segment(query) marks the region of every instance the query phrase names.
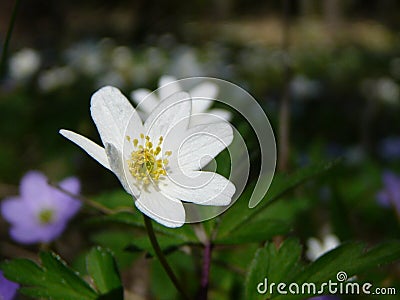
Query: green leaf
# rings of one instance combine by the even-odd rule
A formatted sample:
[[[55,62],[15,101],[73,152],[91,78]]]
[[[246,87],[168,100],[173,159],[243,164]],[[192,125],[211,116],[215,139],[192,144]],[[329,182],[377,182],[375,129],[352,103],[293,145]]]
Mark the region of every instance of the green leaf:
[[[224,236],[216,238],[215,243],[218,244],[236,244],[256,242],[261,242],[266,241],[277,235],[282,235],[287,233],[291,229],[290,225],[284,222],[277,220],[255,220],[244,225],[233,232],[229,235]]]
[[[98,290],[101,294],[108,295],[109,299],[123,299],[123,290],[121,281],[117,267],[114,259],[112,254],[108,251],[100,247],[96,247],[91,250],[87,256],[86,261],[88,274],[90,275],[94,282]],[[106,299],[104,296],[102,299]]]
[[[93,225],[104,225],[104,223],[108,223],[121,224],[136,228],[145,229],[142,213],[138,212],[133,213],[127,212],[119,212],[111,215],[91,218],[86,224]],[[190,225],[186,224],[184,226],[177,228],[168,228],[164,226],[154,223],[154,231],[158,234],[162,234],[166,236],[179,239],[185,242],[198,242],[198,239]]]
[[[277,174],[274,179],[268,192],[262,201],[254,208],[250,209],[247,204],[248,199],[252,191],[251,187],[246,190],[233,206],[224,213],[219,226],[219,236],[228,236],[246,224],[261,213],[265,211],[267,207],[298,186],[309,180],[327,172],[337,165],[339,161],[334,161],[327,163],[321,163],[307,167],[290,175]]]
[[[296,281],[301,282],[322,282],[336,278],[336,274],[340,271],[346,272],[349,277],[378,266],[384,264],[400,259],[400,241],[391,241],[379,245],[367,251],[366,250],[364,245],[360,243],[350,243],[344,244],[337,248],[329,252],[310,265],[297,277]]]
[[[5,276],[12,281],[20,283],[26,285],[38,285],[42,284],[45,279],[45,273],[42,268],[37,265],[32,261],[27,259],[15,259],[10,261],[6,261],[1,264],[1,268],[3,271]]]
[[[56,276],[59,277],[55,280],[55,284],[60,282],[63,285],[68,286],[72,289],[79,290],[82,296],[92,296],[93,292],[90,286],[83,280],[79,276],[79,274],[75,273],[72,269],[68,267],[64,261],[57,254],[50,252],[41,252],[40,257],[42,264],[43,268],[46,272],[47,278]]]
[[[265,299],[268,294],[260,295],[257,291],[257,285],[266,278],[268,279],[268,284],[284,282],[288,284],[292,283],[296,283],[301,287],[301,283],[314,283],[318,291],[321,284],[330,280],[336,281],[337,272],[345,272],[348,278],[384,264],[400,259],[400,241],[387,242],[379,245],[367,251],[362,243],[353,242],[344,244],[337,248],[327,253],[314,262],[304,267],[297,263],[301,252],[300,246],[295,244],[289,245],[286,240],[277,253],[274,249],[272,244],[267,245],[266,247],[258,250],[252,263],[247,277],[246,286],[247,299]],[[278,294],[275,287],[273,295],[269,295],[271,299],[304,299],[307,295],[296,295],[292,294],[282,295]]]
[[[95,197],[94,198],[93,200],[97,202],[110,209],[117,210],[117,209],[126,208],[130,208],[134,209],[134,200],[131,195],[130,195],[121,189],[117,190],[103,193]]]
[[[291,276],[288,276],[300,268],[298,263],[301,255],[302,247],[296,239],[286,239],[277,250],[275,244],[271,243],[266,244],[263,248],[257,250],[248,272],[246,279],[246,299],[250,300],[255,299],[265,299],[272,295],[268,293],[264,294],[259,293],[257,289],[263,290],[265,287],[264,281],[267,280],[267,283],[276,282],[285,282]]]
[[[193,245],[194,243],[189,242],[185,242],[179,239],[172,237],[158,234],[157,239],[160,247],[164,254],[169,254],[177,250],[181,247],[185,245]],[[152,246],[148,236],[140,236],[142,237],[137,237],[131,241],[130,245],[129,245],[126,250],[135,252],[139,251],[143,251],[147,253],[151,256],[155,256],[154,250]]]
[[[42,252],[40,256],[43,266],[39,266],[32,261],[25,259],[18,259],[7,261],[1,265],[4,275],[11,280],[27,286],[22,288],[20,292],[35,298],[43,298],[57,300],[92,300],[97,299],[97,294],[79,275],[66,266],[65,262],[58,256],[53,253]]]
[[[125,230],[121,228],[122,229],[111,228],[113,229],[106,230],[92,234],[90,238],[93,243],[109,249],[113,252],[113,255],[116,260],[119,269],[123,269],[130,266],[134,260],[139,255],[127,251],[126,248],[131,244],[132,240],[136,240],[136,236],[130,228]]]

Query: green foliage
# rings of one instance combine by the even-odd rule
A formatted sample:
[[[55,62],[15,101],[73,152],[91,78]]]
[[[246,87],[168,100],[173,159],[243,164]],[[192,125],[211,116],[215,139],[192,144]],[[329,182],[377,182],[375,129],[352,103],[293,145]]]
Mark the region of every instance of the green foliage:
[[[16,259],[2,263],[1,268],[7,278],[22,285],[20,292],[30,297],[57,300],[114,300],[123,299],[123,291],[118,271],[113,258],[110,252],[99,247],[96,247],[87,255],[87,262],[88,272],[96,286],[96,290],[92,287],[77,273],[67,266],[67,265],[57,254],[50,252],[41,252],[40,257],[41,265],[27,259]]]
[[[242,243],[266,241],[275,235],[285,234],[290,230],[292,220],[287,220],[284,213],[282,216],[276,215],[271,215],[267,212],[275,202],[303,183],[327,172],[339,162],[334,161],[332,162],[312,165],[293,174],[287,175],[277,175],[273,181],[271,187],[262,201],[255,207],[251,209],[248,206],[247,200],[252,191],[251,187],[247,189],[238,200],[228,211],[224,213],[218,228],[218,234],[216,239],[216,243]],[[285,204],[288,211],[294,211],[293,215],[302,210],[302,204],[298,202],[293,201]],[[286,218],[283,222],[281,218]]]
[[[268,240],[277,235],[281,235],[285,234],[290,230],[291,226],[290,224],[276,220],[256,220],[244,225],[231,233],[232,234],[221,237],[217,237],[214,243],[221,244],[238,244],[256,242],[260,242]]]
[[[99,247],[94,247],[87,256],[86,260],[87,264],[87,270],[89,275],[92,279],[98,290],[102,295],[101,299],[123,299],[123,290],[120,277],[116,265],[114,258],[110,252]]]
[[[348,278],[387,263],[400,259],[400,241],[387,242],[379,245],[371,249],[366,249],[365,245],[354,242],[344,244],[337,248],[327,253],[314,262],[306,266],[299,264],[301,256],[301,247],[298,241],[293,239],[288,239],[277,249],[275,244],[267,243],[264,247],[257,250],[249,269],[246,280],[246,299],[291,299],[302,299],[305,295],[281,295],[276,291],[276,285],[271,295],[269,290],[263,296],[257,292],[257,286],[267,278],[269,284],[282,282],[287,284],[296,283],[300,286],[304,283],[315,283],[318,290],[321,284],[330,280],[336,281],[336,276],[338,272],[346,272]]]
[[[257,294],[257,286],[260,282],[264,282],[264,278],[268,278],[268,282],[285,282],[290,277],[289,274],[291,274],[297,270],[302,248],[296,239],[288,239],[281,244],[278,250],[275,244],[271,243],[267,243],[264,247],[257,250],[248,272],[246,280],[246,299],[250,300],[255,299],[265,299],[266,295]]]

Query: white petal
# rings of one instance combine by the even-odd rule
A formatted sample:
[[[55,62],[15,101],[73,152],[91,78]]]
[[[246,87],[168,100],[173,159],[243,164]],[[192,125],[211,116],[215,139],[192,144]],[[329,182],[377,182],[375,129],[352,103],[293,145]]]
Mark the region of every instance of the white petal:
[[[131,95],[132,100],[136,103],[138,109],[142,110],[143,111],[148,115],[153,111],[158,104],[159,100],[154,92],[152,93],[150,90],[146,89],[137,89],[132,92]]]
[[[108,162],[107,156],[104,148],[101,147],[92,141],[85,137],[74,132],[67,130],[60,130],[59,133],[80,147],[86,152],[93,158],[106,168],[111,170],[110,166]]]
[[[323,241],[324,245],[324,249],[326,253],[327,252],[337,247],[340,243],[339,239],[334,235],[333,234],[329,234],[325,236]]]
[[[147,119],[144,125],[146,131],[144,135],[149,135],[153,139],[157,139],[161,136],[165,137],[168,131],[175,127],[183,131],[187,129],[189,125],[191,109],[191,99],[188,93],[183,92],[179,92],[172,95],[166,99],[160,102],[160,103]]]
[[[126,97],[116,88],[108,86],[100,89],[91,97],[91,114],[94,121],[100,134],[103,144],[111,143],[119,149],[122,149],[122,144],[125,137],[124,134],[129,121],[132,115],[136,115],[140,121],[140,118]]]
[[[205,82],[198,85],[191,90],[190,89],[190,94],[193,99],[193,107],[192,112],[195,113],[202,113],[206,111],[213,103],[214,99],[215,100],[218,93],[218,87],[216,84],[209,82]]]
[[[232,113],[227,110],[223,109],[213,109],[208,112],[208,113],[214,116],[221,118],[223,120],[230,121],[232,117]]]
[[[180,201],[166,197],[159,192],[155,190],[154,186],[150,185],[146,190],[142,192],[139,199],[135,203],[136,207],[143,213],[152,218],[159,223],[165,226],[173,228],[182,226],[185,221],[185,211],[183,205]]]
[[[179,152],[177,153],[178,167],[183,170],[198,170],[208,164],[211,160],[231,143],[233,139],[233,131],[230,125],[224,122],[205,125],[199,125],[188,130],[187,137],[180,144]]]
[[[226,121],[228,122],[231,118],[231,113],[228,111],[221,109],[212,109],[207,112],[203,113],[192,113],[190,121],[190,127],[192,127],[205,124],[216,123]],[[193,105],[196,103],[194,100]]]
[[[121,183],[126,192],[136,197],[136,198],[140,196],[140,192],[132,182],[128,182],[130,177],[126,176],[124,168],[124,160],[121,152],[112,144],[106,143],[105,151],[106,151],[111,169],[117,177]]]
[[[321,243],[315,238],[309,238],[307,242],[308,249],[306,253],[307,258],[311,261],[313,261],[323,254]]]
[[[210,172],[197,171],[190,173],[188,177],[181,173],[168,174],[168,178],[159,182],[158,186],[164,195],[183,201],[202,205],[225,206],[229,205],[236,189],[234,185],[226,178],[216,173]]]
[[[157,91],[161,102],[170,96],[178,92],[182,91],[182,89],[176,78],[172,76],[165,75],[160,78]]]

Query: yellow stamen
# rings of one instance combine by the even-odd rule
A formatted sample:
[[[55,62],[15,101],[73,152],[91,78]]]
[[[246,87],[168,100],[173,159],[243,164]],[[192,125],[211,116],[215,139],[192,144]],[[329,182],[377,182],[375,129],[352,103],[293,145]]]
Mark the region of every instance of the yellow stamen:
[[[158,180],[162,179],[162,176],[166,176],[166,168],[168,164],[168,159],[163,159],[159,156],[161,152],[161,145],[163,141],[163,137],[161,136],[157,145],[155,148],[149,136],[144,136],[144,134],[140,134],[141,140],[145,139],[142,144],[138,146],[139,141],[136,139],[133,140],[133,144],[138,150],[132,152],[128,161],[128,165],[129,171],[134,178],[145,186],[151,182],[158,182]],[[167,151],[163,154],[166,156],[170,156],[172,153],[172,151]]]
[[[45,210],[40,211],[39,216],[38,214],[39,222],[44,225],[51,223],[53,221],[54,213],[52,210],[48,209],[43,209]]]

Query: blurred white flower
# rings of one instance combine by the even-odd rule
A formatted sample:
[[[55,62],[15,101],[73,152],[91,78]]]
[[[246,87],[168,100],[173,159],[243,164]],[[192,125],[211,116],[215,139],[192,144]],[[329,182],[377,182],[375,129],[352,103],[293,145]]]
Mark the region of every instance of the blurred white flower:
[[[9,62],[9,70],[11,78],[18,80],[23,80],[28,78],[34,74],[39,68],[41,63],[41,59],[39,54],[36,50],[29,48],[25,48],[15,53],[10,59]]]
[[[51,91],[61,87],[69,86],[75,79],[75,74],[73,70],[68,65],[63,67],[57,67],[44,71],[40,75],[39,73],[38,84],[40,89],[45,92]]]
[[[192,114],[197,116],[191,120],[191,124],[194,125],[203,124],[210,120],[206,115],[198,115],[206,113],[210,115],[216,116],[228,121],[230,120],[232,114],[228,111],[223,109],[210,109],[218,93],[218,86],[213,83],[205,81],[188,91],[193,100],[192,107]],[[138,89],[131,92],[131,98],[137,105],[142,118],[146,119],[148,116],[161,101],[175,93],[183,90],[179,82],[174,76],[163,75],[159,80],[157,93],[151,91],[147,89]]]
[[[392,76],[397,79],[400,79],[400,57],[395,57],[397,58],[392,59],[390,63],[390,71]]]
[[[331,234],[328,234],[323,237],[322,241],[315,238],[312,238],[308,239],[307,243],[307,247],[308,249],[306,253],[307,258],[311,261],[314,261],[326,253],[340,245],[340,241],[339,240],[335,235]]]
[[[318,83],[314,80],[312,80],[307,77],[303,75],[297,75],[291,80],[290,85],[290,91],[294,99],[298,99],[300,100],[307,99],[315,97],[318,93],[320,88]]]
[[[133,67],[133,58],[131,50],[128,47],[124,46],[120,46],[113,49],[111,56],[111,64],[113,68],[120,71],[124,71]]]
[[[121,74],[119,72],[111,70],[100,76],[99,77],[97,80],[96,84],[97,88],[99,88],[108,84],[112,85],[116,87],[121,88],[125,85],[125,81]]]
[[[400,94],[400,90],[398,84],[392,79],[388,77],[383,77],[378,79],[367,78],[362,81],[360,86],[361,92],[367,99],[375,99],[384,103],[393,105],[399,103]]]
[[[201,76],[205,75],[204,69],[194,49],[189,47],[180,47],[175,50],[174,56],[168,69],[168,73],[173,75],[179,78],[183,78],[197,76]]]
[[[90,43],[78,43],[67,49],[65,54],[67,61],[68,65],[72,66],[75,69],[84,74],[89,76],[93,76],[101,74],[104,70],[105,63],[104,52],[105,52],[102,46],[102,42],[101,40],[98,44]]]
[[[145,52],[145,59],[148,64],[149,68],[153,71],[151,72],[156,72],[158,73],[165,69],[166,65],[168,61],[166,55],[159,49],[155,47],[149,47]]]
[[[400,94],[399,86],[398,85],[395,81],[390,78],[386,77],[385,77],[378,80],[375,88],[378,99],[386,103],[390,104],[394,104],[398,103]]]

